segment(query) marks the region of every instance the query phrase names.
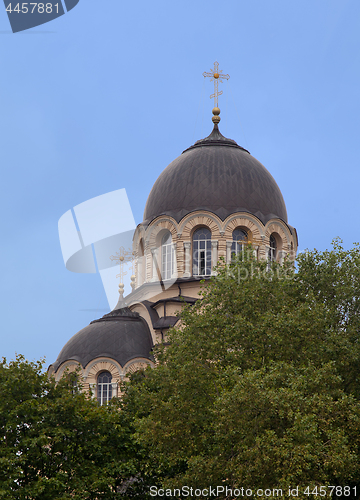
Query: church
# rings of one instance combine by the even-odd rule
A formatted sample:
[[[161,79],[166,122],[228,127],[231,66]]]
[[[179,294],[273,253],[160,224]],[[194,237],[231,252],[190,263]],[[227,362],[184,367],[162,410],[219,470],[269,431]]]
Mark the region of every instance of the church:
[[[133,238],[134,274],[132,278],[132,292],[124,299],[121,284],[118,304],[111,312],[92,322],[72,337],[62,349],[56,361],[49,366],[48,373],[58,381],[65,372],[81,369],[84,390],[89,391],[103,405],[111,398],[119,395],[119,384],[130,373],[148,366],[155,367],[152,351],[155,344],[167,342],[167,330],[179,322],[178,314],[184,302],[192,305],[199,297],[200,281],[209,280],[219,259],[223,258],[227,264],[249,241],[257,259],[282,262],[288,254],[292,259],[298,249],[297,231],[288,223],[285,203],[278,185],[268,170],[245,149],[232,140],[223,136],[219,130],[220,116],[217,99],[222,92],[218,92],[218,83],[229,76],[221,73],[216,62],[211,73],[205,73],[214,83],[213,129],[208,137],[197,141],[167,166],[157,179],[147,199],[142,223],[137,226]]]

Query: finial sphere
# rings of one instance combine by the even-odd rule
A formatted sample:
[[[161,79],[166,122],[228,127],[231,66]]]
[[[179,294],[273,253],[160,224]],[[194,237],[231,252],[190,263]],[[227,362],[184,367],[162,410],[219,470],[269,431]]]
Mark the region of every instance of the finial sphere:
[[[213,115],[219,115],[220,113],[220,109],[218,107],[214,107],[212,111]]]
[[[214,74],[214,78],[217,79],[219,78],[219,73],[215,72]]]

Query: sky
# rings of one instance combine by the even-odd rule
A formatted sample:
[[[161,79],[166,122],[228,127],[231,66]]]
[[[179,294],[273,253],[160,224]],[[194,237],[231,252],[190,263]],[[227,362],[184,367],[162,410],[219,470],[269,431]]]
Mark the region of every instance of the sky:
[[[141,222],[147,197],[157,177],[182,151],[211,132],[212,84],[201,75],[217,61],[230,80],[222,84],[220,132],[242,145],[269,170],[279,185],[286,203],[289,223],[297,229],[300,250],[329,248],[334,237],[341,236],[347,249],[360,239],[359,211],[360,161],[359,133],[360,99],[360,2],[355,0],[228,0],[164,1],[80,0],[77,6],[60,18],[27,31],[12,33],[5,9],[0,6],[1,75],[0,84],[0,144],[1,194],[0,198],[1,316],[0,355],[10,360],[19,352],[30,360],[46,359],[45,366],[55,361],[62,347],[76,332],[110,310],[99,274],[81,274],[68,271],[65,267],[59,242],[58,221],[67,211],[91,198],[125,187],[136,224]]]

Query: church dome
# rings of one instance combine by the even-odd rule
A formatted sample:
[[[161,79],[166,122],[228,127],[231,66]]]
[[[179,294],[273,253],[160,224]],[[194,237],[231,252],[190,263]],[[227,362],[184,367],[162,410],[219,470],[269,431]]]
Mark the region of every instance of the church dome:
[[[152,359],[150,352],[153,346],[150,330],[146,322],[137,312],[133,312],[123,304],[123,307],[116,309],[105,315],[101,318],[93,321],[86,327],[81,330],[70,339],[65,345],[61,351],[56,361],[53,366],[55,372],[64,361],[77,360],[84,368],[91,360],[101,357],[106,357],[114,359],[123,367],[132,359],[139,358]]]
[[[215,213],[223,220],[232,213],[239,212],[247,212],[256,216],[265,224],[270,219],[279,218],[287,223],[287,213],[285,203],[281,191],[269,171],[245,149],[239,146],[235,141],[225,138],[220,132],[216,123],[212,132],[207,138],[197,142],[187,149],[162,172],[156,181],[149,195],[144,212],[144,222],[149,223],[158,216],[163,215],[172,216],[178,222],[187,214],[196,210],[205,210]]]

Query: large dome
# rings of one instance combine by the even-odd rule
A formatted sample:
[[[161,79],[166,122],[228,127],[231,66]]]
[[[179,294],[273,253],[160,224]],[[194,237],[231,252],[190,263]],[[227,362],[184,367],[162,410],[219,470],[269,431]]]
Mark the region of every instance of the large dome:
[[[174,217],[178,222],[187,214],[196,210],[207,210],[216,214],[223,220],[229,215],[236,212],[247,212],[256,216],[265,224],[270,219],[279,218],[287,223],[287,213],[285,203],[279,187],[267,169],[246,150],[238,145],[235,141],[225,138],[219,131],[216,123],[213,130],[208,138],[198,141],[186,150],[167,167],[158,178],[149,194],[144,213],[144,222],[149,223],[156,217],[164,214]]]
[[[137,312],[133,312],[125,306],[112,311],[101,318],[93,321],[86,327],[81,330],[76,334],[65,344],[53,366],[55,371],[64,362],[70,360],[76,360],[84,367],[91,361],[99,357],[108,357],[114,359],[123,367],[130,359],[141,358],[152,359],[150,352],[153,346],[150,330],[146,322]]]

